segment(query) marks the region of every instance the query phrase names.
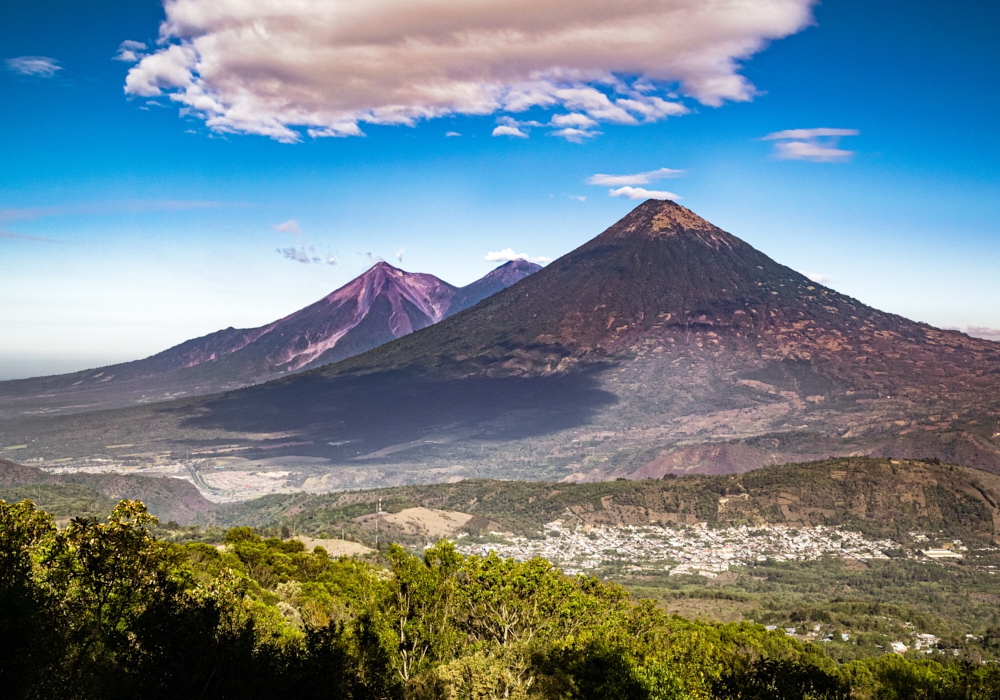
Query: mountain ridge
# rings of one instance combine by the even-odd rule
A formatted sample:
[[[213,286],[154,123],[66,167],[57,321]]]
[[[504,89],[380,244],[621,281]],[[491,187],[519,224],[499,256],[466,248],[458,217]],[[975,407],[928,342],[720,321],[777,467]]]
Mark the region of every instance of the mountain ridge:
[[[88,491],[115,502],[122,499],[143,500],[153,514],[164,520],[188,521],[216,507],[201,495],[195,486],[187,480],[126,474],[113,474],[75,473],[55,474],[0,458],[0,490],[17,493],[18,487],[36,486],[61,488],[69,486],[73,496],[79,497]]]
[[[498,336],[480,344],[487,349],[480,355],[492,364],[494,348],[508,348],[512,339],[523,352],[503,357],[504,361],[526,356],[522,349],[528,345],[543,361],[529,368],[521,362],[508,362],[506,369],[531,373],[556,371],[562,358],[622,349],[649,328],[681,329],[695,333],[722,330],[743,341],[765,342],[776,326],[777,311],[808,301],[826,311],[851,317],[861,310],[868,322],[907,324],[910,335],[928,332],[971,341],[970,345],[996,350],[1000,345],[937,329],[868,307],[859,301],[814,282],[770,258],[672,201],[649,200],[598,236],[549,264],[544,275],[494,298],[479,311],[480,326],[517,327],[517,335]],[[466,334],[454,333],[455,326],[469,327],[464,316],[421,336],[395,344],[327,369],[329,375],[383,362],[386,355],[412,355],[415,349],[425,352],[437,342],[467,362],[473,356],[462,348]],[[731,253],[727,265],[719,265],[714,259],[723,246]],[[815,346],[836,344],[836,330],[833,337],[818,337]],[[545,350],[552,352],[555,363],[544,361]],[[797,347],[790,347],[788,356],[797,356]],[[592,274],[594,266],[602,268],[601,274]],[[664,239],[672,239],[669,249],[663,245]],[[794,320],[807,316],[801,310]]]
[[[549,264],[542,272],[433,327],[336,364],[260,387],[260,394],[244,396],[251,403],[288,392],[305,415],[327,386],[348,386],[370,375],[386,378],[394,371],[421,381],[481,379],[585,378],[596,371],[600,388],[617,396],[594,407],[601,412],[642,405],[634,421],[658,440],[669,434],[672,442],[639,465],[574,470],[570,477],[581,480],[619,476],[654,476],[695,465],[711,470],[720,444],[745,452],[744,467],[870,451],[878,456],[932,456],[1000,471],[1000,451],[997,444],[997,400],[982,399],[1000,386],[1000,344],[934,328],[871,307],[804,277],[675,203],[650,200],[598,236]],[[208,412],[185,425],[233,429],[246,417],[246,406],[232,412],[234,395],[207,404]],[[282,430],[295,426],[270,412]],[[322,410],[311,414],[322,422]]]
[[[324,298],[267,325],[248,329],[227,328],[177,345],[145,359],[63,375],[0,382],[0,405],[7,403],[8,412],[15,410],[18,399],[29,404],[34,397],[50,410],[59,410],[60,395],[64,395],[72,408],[90,410],[166,398],[183,394],[206,394],[256,383],[351,356],[437,322],[540,269],[538,265],[518,260],[506,263],[466,287],[455,287],[430,274],[405,272],[382,261]],[[106,399],[122,386],[123,400]]]
[[[494,529],[530,537],[542,531],[546,523],[560,518],[579,525],[641,526],[660,523],[694,525],[704,521],[718,526],[775,524],[806,527],[826,526],[873,532],[879,536],[898,537],[913,529],[935,532],[946,529],[942,539],[959,537],[1000,544],[1000,476],[932,460],[893,460],[882,458],[848,457],[808,463],[769,466],[746,474],[713,476],[691,475],[675,479],[650,479],[579,484],[477,480],[325,494],[298,493],[275,495],[248,502],[224,505],[198,516],[199,522],[228,526],[286,526],[311,535],[353,525],[354,534],[372,537],[373,522],[366,520],[380,498],[386,514],[417,507],[461,513],[473,517],[461,529],[484,534]],[[407,534],[393,532],[391,522],[384,522],[386,538]],[[422,542],[418,536],[408,538],[412,543]]]
[[[238,449],[245,458],[299,455],[328,460],[324,473],[300,473],[319,489],[429,482],[433,479],[483,477],[588,481],[619,477],[642,478],[674,473],[742,471],[770,464],[858,454],[892,457],[931,457],[1000,472],[1000,344],[936,328],[876,309],[808,279],[673,202],[648,201],[591,240],[514,285],[438,323],[354,357],[237,392],[161,405],[144,412],[114,415],[114,436],[99,439],[108,444],[158,441],[155,449]],[[83,417],[77,425],[36,421],[22,432],[47,436],[28,450],[42,460],[65,452],[66,434],[77,436],[74,449],[103,451],[97,436],[112,416]]]

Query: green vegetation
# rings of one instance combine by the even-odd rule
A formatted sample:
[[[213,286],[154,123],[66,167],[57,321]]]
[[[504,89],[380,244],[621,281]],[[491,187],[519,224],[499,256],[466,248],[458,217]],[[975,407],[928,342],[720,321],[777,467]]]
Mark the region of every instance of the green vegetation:
[[[652,601],[635,601],[623,587],[592,578],[564,576],[541,558],[521,563],[490,557],[462,557],[447,541],[436,544],[418,557],[393,544],[372,560],[332,559],[320,547],[309,553],[299,541],[263,537],[248,527],[230,528],[221,547],[200,542],[170,543],[150,532],[156,524],[140,502],[121,501],[106,521],[78,518],[59,530],[50,516],[26,502],[0,505],[0,687],[10,698],[226,698],[319,697],[424,700],[454,698],[624,699],[877,698],[986,699],[1000,692],[999,666],[938,655],[917,660],[890,654],[838,663],[820,647],[747,622],[723,624],[691,621],[662,612]]]
[[[35,467],[23,465],[0,458],[0,499],[14,502],[27,498],[44,510],[59,517],[85,516],[90,517],[107,512],[121,499],[141,500],[152,512],[161,517],[186,521],[197,513],[211,508],[212,504],[202,496],[194,485],[184,480],[115,473],[76,473],[54,474]]]
[[[617,579],[637,596],[655,600],[666,611],[704,620],[750,620],[783,628],[794,627],[802,634],[820,628],[814,639],[830,638],[823,646],[827,654],[841,661],[882,655],[892,642],[901,640],[911,646],[913,633],[932,634],[941,639],[939,646],[976,660],[1000,658],[1000,646],[989,641],[1000,627],[1000,582],[997,577],[962,566],[894,559],[862,563],[828,558],[811,562],[770,562],[735,570],[711,580],[695,576],[624,578]],[[840,638],[841,632],[850,634],[847,642]]]
[[[559,519],[571,525],[642,525],[664,521],[678,527],[705,521],[713,527],[739,525],[836,526],[899,542],[905,550],[891,552],[896,558],[863,562],[833,558],[809,562],[757,562],[709,580],[698,576],[669,576],[610,569],[593,572],[681,616],[721,622],[749,620],[807,631],[820,624],[816,642],[830,635],[835,639],[823,645],[828,654],[841,660],[882,655],[894,640],[910,641],[916,632],[939,636],[942,646],[973,657],[996,658],[998,652],[979,643],[1000,625],[1000,575],[1000,551],[996,550],[1000,479],[996,475],[930,460],[842,459],[768,467],[743,474],[581,484],[472,480],[455,483],[327,494],[276,495],[219,509],[212,514],[216,534],[220,526],[249,525],[277,536],[282,529],[315,536],[340,536],[374,545],[374,504],[380,496],[387,513],[419,506],[468,513],[474,517],[461,529],[474,541],[489,545],[491,530],[537,538],[544,523]],[[957,538],[970,547],[961,561],[941,562],[914,559],[915,549],[948,544]],[[433,538],[382,520],[382,536],[417,550]],[[169,532],[171,538],[207,536],[208,531]],[[916,542],[908,532],[929,533],[928,541]],[[850,634],[848,644],[838,638],[841,632]]]
[[[709,522],[712,526],[754,524],[817,525],[845,527],[872,536],[902,540],[910,530],[923,530],[972,543],[1000,542],[1000,476],[932,460],[896,460],[856,457],[768,467],[741,474],[573,484],[542,482],[467,480],[452,484],[437,484],[339,493],[275,495],[225,507],[201,516],[208,522],[224,526],[247,525],[258,527],[285,525],[303,534],[338,533],[342,528],[365,541],[374,537],[357,518],[371,513],[380,497],[385,511],[394,512],[417,506],[463,512],[474,516],[464,529],[472,535],[495,530],[530,536],[539,532],[545,523],[569,516],[582,524],[626,525]],[[396,541],[421,544],[427,541],[399,529],[390,533]]]
[[[114,500],[89,488],[75,484],[30,484],[4,488],[0,488],[0,499],[11,503],[27,499],[35,503],[38,508],[57,517],[95,517],[104,515],[115,506]]]

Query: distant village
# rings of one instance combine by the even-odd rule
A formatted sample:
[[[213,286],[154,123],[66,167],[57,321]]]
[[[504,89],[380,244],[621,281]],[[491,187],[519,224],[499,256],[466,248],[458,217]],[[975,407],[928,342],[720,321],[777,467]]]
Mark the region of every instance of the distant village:
[[[902,550],[904,546],[891,540],[870,539],[859,533],[828,527],[795,527],[771,525],[711,528],[705,523],[689,526],[591,526],[569,525],[562,519],[545,525],[543,538],[535,539],[493,532],[487,542],[459,542],[459,550],[467,554],[485,554],[493,550],[501,557],[522,560],[538,557],[546,558],[568,574],[589,573],[614,567],[626,573],[659,571],[671,575],[692,574],[712,578],[736,566],[768,561],[806,561],[828,556],[865,560],[889,558],[886,552]],[[951,549],[930,549],[919,552],[928,559],[961,558],[964,546],[957,540]],[[915,542],[927,541],[926,535],[910,533]]]
[[[859,533],[831,527],[794,527],[775,525],[710,528],[706,522],[690,526],[586,526],[558,520],[545,525],[543,538],[535,539],[494,532],[485,541],[472,542],[462,535],[458,535],[457,548],[466,555],[485,555],[494,552],[501,557],[522,561],[537,557],[544,557],[568,574],[624,573],[636,574],[665,572],[669,575],[696,575],[713,578],[734,568],[759,562],[808,561],[827,556],[861,560],[888,559],[887,552],[905,552],[905,556],[927,560],[961,559],[968,550],[960,540],[951,541],[946,548],[920,548],[931,540],[925,533],[911,532],[909,547],[888,539],[870,539]],[[939,640],[935,635],[921,633],[906,622],[900,632],[909,642],[893,641],[885,650],[898,653],[914,650],[929,654],[937,648]],[[817,624],[810,629],[782,628],[785,633],[818,642],[850,641],[849,631],[832,632]],[[768,630],[777,630],[777,625],[765,625]],[[994,567],[983,567],[994,573]]]

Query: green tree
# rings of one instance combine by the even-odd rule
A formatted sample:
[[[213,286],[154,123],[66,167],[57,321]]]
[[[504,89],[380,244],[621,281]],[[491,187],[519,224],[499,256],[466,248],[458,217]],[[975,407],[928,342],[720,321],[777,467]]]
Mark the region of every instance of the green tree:
[[[457,646],[457,631],[454,624],[458,592],[457,578],[464,560],[449,542],[441,542],[426,551],[423,560],[411,555],[397,545],[392,545],[387,554],[392,574],[391,584],[382,612],[386,624],[391,625],[392,642],[397,654],[396,666],[402,681],[407,682],[429,665],[451,655]]]
[[[8,698],[46,697],[56,690],[54,672],[63,655],[65,643],[61,613],[56,600],[37,584],[34,573],[38,551],[55,536],[56,529],[51,516],[37,510],[30,501],[10,504],[0,500],[0,687]]]
[[[562,700],[588,700],[592,698],[614,698],[618,700],[681,700],[687,697],[681,682],[664,661],[649,653],[641,639],[628,639],[623,635],[616,638],[601,635],[554,650],[540,665],[540,669],[545,675],[540,683],[545,697]]]
[[[155,540],[146,527],[156,521],[139,501],[121,501],[104,524],[92,519],[76,519],[52,537],[41,558],[39,576],[42,586],[61,602],[69,644],[65,676],[67,684],[74,688],[98,690],[121,676],[116,670],[115,657],[126,653],[133,642],[132,627],[147,605],[153,600],[178,589],[182,583],[175,578],[184,575],[176,555],[167,544]]]

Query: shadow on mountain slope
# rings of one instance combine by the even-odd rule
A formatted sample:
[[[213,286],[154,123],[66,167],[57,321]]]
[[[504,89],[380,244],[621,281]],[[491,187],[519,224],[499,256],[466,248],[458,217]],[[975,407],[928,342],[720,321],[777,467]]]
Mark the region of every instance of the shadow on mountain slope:
[[[598,410],[618,402],[618,396],[601,388],[595,371],[525,378],[495,378],[473,377],[446,379],[408,370],[329,378],[315,372],[281,381],[281,391],[252,388],[206,401],[181,423],[186,428],[295,435],[295,453],[345,459],[414,441],[446,442],[455,439],[515,440],[588,424]],[[281,438],[273,446],[279,455]],[[264,442],[262,449],[273,447]]]

